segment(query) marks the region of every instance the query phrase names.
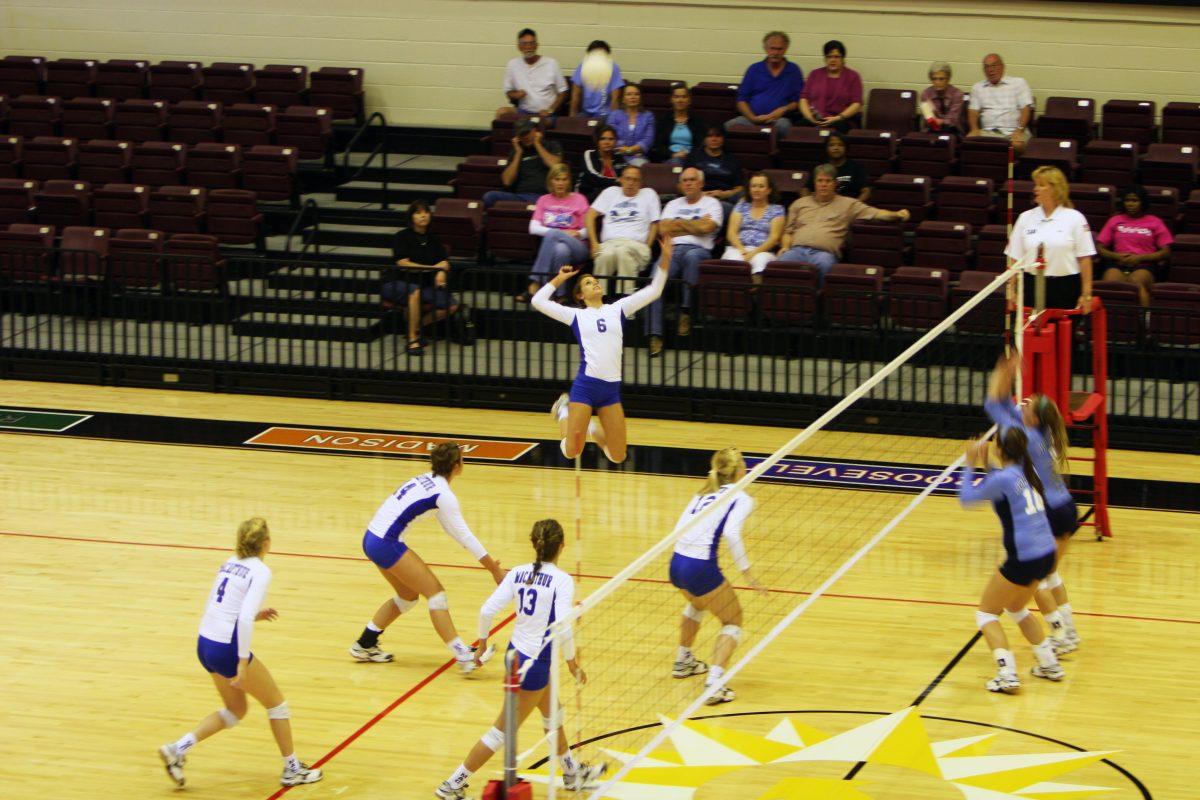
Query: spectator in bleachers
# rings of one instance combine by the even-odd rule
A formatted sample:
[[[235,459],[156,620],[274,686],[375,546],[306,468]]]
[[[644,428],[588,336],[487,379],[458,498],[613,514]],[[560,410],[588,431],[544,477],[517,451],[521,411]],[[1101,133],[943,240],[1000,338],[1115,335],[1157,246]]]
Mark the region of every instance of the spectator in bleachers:
[[[620,174],[626,162],[622,156],[616,152],[617,133],[610,125],[598,125],[595,131],[595,148],[584,152],[583,167],[579,177],[578,191],[591,202],[604,190],[617,185]]]
[[[494,190],[486,192],[483,197],[484,207],[489,208],[498,201],[511,200],[533,203],[543,193],[549,170],[562,161],[562,148],[558,142],[545,139],[542,132],[530,118],[524,118],[517,121],[514,130],[515,134],[507,164],[501,175],[501,180],[507,191]]]
[[[739,124],[749,124],[774,127],[778,136],[784,136],[792,124],[790,117],[797,109],[800,96],[806,84],[800,67],[786,58],[790,37],[782,31],[770,31],[763,37],[763,47],[767,58],[753,64],[746,70],[738,89],[737,106],[740,116],[725,122],[726,127]]]
[[[723,223],[723,210],[720,202],[704,193],[704,175],[699,169],[687,168],[680,173],[678,185],[680,196],[669,202],[663,211],[659,226],[659,235],[672,237],[673,247],[668,272],[668,278],[683,277],[680,315],[677,328],[678,336],[688,336],[691,329],[692,292],[699,280],[700,262],[711,257],[717,233]],[[650,305],[646,321],[646,330],[649,335],[649,353],[652,358],[661,354],[663,344],[663,302],[661,298]]]
[[[458,302],[449,291],[447,279],[451,267],[447,250],[429,229],[433,213],[426,201],[419,199],[410,203],[407,214],[409,224],[394,236],[392,244],[393,260],[397,268],[387,271],[381,290],[381,297],[385,305],[394,307],[407,306],[407,351],[409,355],[421,355],[427,342],[420,337],[420,328],[458,312]],[[428,315],[423,312],[424,304],[433,309]]]
[[[921,108],[929,130],[938,132],[960,134],[959,127],[961,123],[964,94],[959,88],[950,83],[952,76],[952,67],[944,61],[935,61],[929,67],[928,74],[931,84],[923,90],[920,98]]]
[[[800,113],[806,122],[814,126],[835,129],[843,133],[858,125],[863,99],[863,86],[860,74],[844,65],[846,49],[843,43],[837,40],[829,40],[823,46],[825,66],[810,71],[799,101]]]
[[[603,120],[618,106],[620,89],[626,85],[619,67],[614,61],[611,77],[605,89],[595,89],[585,84],[582,77],[582,61],[573,72],[569,110],[571,116],[579,115]],[[585,54],[599,49],[611,56],[611,49],[607,42],[600,40],[595,40],[589,44]]]
[[[538,44],[536,32],[526,27],[518,33],[517,44],[521,55],[510,60],[506,67],[503,87],[510,104],[497,110],[497,117],[521,115],[552,117],[557,112],[567,95],[567,85],[558,62],[553,58],[541,56],[537,53]]]
[[[572,191],[572,177],[570,168],[561,162],[550,169],[546,183],[547,193],[538,198],[529,228],[531,234],[543,237],[531,271],[527,293],[517,296],[518,301],[527,302],[537,290],[565,265],[585,263],[589,256],[585,220],[590,204],[582,194]]]
[[[613,111],[607,120],[617,133],[617,154],[621,155],[628,164],[639,166],[646,163],[655,138],[655,122],[652,114],[644,109],[642,105],[640,87],[630,84],[623,88],[621,94],[621,107]]]
[[[1006,76],[1004,60],[998,54],[990,53],[982,60],[985,79],[973,85],[968,108],[968,136],[988,136],[1008,139],[1019,153],[1023,151],[1028,138],[1027,127],[1031,118],[1034,101],[1029,85],[1023,78]]]
[[[663,113],[656,122],[654,144],[651,151],[651,156],[654,161],[665,162],[675,165],[683,165],[691,152],[702,147],[708,126],[703,120],[691,113],[691,93],[687,85],[675,86],[671,95],[671,110]]]
[[[683,166],[697,168],[705,175],[705,194],[721,201],[728,216],[732,209],[732,203],[743,193],[742,169],[737,159],[731,154],[724,150],[725,136],[724,129],[718,125],[710,125],[704,135],[704,147],[691,150]]]
[[[633,278],[649,263],[653,244],[657,234],[657,222],[661,215],[661,202],[656,192],[642,186],[641,168],[628,164],[621,170],[620,185],[603,190],[587,212],[586,224],[594,265],[593,274],[598,277],[618,276],[622,278]],[[602,217],[604,221],[602,235],[598,235],[597,220]],[[622,281],[618,287],[618,292],[630,287],[629,283]]]
[[[776,188],[768,175],[759,171],[750,178],[747,190],[748,198],[737,203],[730,217],[727,235],[727,245],[721,259],[743,261],[750,265],[752,282],[761,283],[761,273],[769,262],[775,258],[775,251],[780,243],[783,234],[786,212],[778,202],[778,194]]]
[[[1169,256],[1173,236],[1162,220],[1155,215],[1147,213],[1148,199],[1145,189],[1140,184],[1126,188],[1122,197],[1123,213],[1116,214],[1108,220],[1095,240],[1100,254],[1110,264],[1103,275],[1103,280],[1130,283],[1137,287],[1140,305],[1149,307],[1151,289],[1154,283],[1154,266],[1163,263]]]
[[[796,200],[790,207],[782,241],[780,260],[795,261],[812,265],[819,270],[821,282],[839,259],[852,222],[858,220],[907,221],[910,215],[907,209],[893,211],[871,207],[856,199],[837,195],[837,169],[829,164],[822,164],[814,170],[814,194]]]
[[[826,152],[828,163],[835,168],[837,176],[836,192],[840,195],[857,199],[865,203],[870,197],[870,178],[864,166],[848,158],[847,142],[840,133],[831,133],[826,140]],[[813,188],[813,178],[809,179],[809,190]]]
[[[1092,293],[1093,261],[1096,251],[1087,220],[1083,214],[1073,208],[1069,195],[1069,185],[1065,176],[1058,167],[1042,166],[1032,171],[1036,206],[1020,214],[1014,226],[1005,253],[1010,260],[1031,262],[1041,249],[1045,265],[1045,307],[1060,309],[1078,308],[1085,313],[1090,312]],[[1024,273],[1024,294],[1027,304],[1035,295],[1035,274],[1031,270]]]

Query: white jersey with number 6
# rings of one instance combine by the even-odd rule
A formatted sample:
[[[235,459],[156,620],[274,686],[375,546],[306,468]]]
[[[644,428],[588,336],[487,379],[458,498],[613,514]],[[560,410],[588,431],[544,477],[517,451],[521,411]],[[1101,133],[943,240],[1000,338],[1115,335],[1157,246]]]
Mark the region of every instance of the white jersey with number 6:
[[[516,603],[516,621],[511,639],[513,647],[530,659],[538,658],[548,640],[549,629],[557,619],[561,619],[572,610],[575,590],[573,578],[552,563],[543,563],[537,574],[533,575],[534,565],[529,563],[512,568],[481,608],[479,635],[481,639],[488,637],[494,617],[510,603]],[[573,658],[573,646],[569,632],[561,641],[564,657]]]

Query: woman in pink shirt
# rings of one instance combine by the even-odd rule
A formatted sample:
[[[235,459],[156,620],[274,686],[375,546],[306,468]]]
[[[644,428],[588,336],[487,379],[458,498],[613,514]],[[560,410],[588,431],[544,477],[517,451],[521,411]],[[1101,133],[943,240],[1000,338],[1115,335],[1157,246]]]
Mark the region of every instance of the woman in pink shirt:
[[[858,125],[858,116],[862,108],[863,90],[861,75],[844,65],[845,47],[839,40],[829,40],[823,47],[825,66],[810,71],[800,96],[800,112],[809,124],[819,127],[833,128],[843,133]]]
[[[1154,215],[1146,213],[1147,195],[1143,187],[1134,185],[1123,192],[1122,203],[1126,212],[1111,217],[1095,240],[1101,256],[1112,265],[1103,273],[1103,280],[1131,283],[1137,287],[1140,305],[1149,307],[1150,291],[1154,282],[1153,265],[1161,263],[1168,258],[1173,237],[1161,219]]]
[[[550,169],[547,178],[548,193],[539,197],[530,221],[529,232],[543,239],[531,271],[527,293],[517,296],[518,301],[525,302],[564,265],[585,263],[590,255],[584,221],[590,204],[581,193],[570,191],[573,184],[570,168],[561,162]]]

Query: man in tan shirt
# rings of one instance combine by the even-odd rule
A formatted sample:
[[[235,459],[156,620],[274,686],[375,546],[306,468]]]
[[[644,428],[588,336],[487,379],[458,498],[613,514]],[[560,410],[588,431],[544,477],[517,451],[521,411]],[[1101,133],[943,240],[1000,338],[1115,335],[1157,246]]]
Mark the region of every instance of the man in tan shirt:
[[[814,194],[796,200],[790,207],[778,259],[806,263],[819,269],[821,282],[841,256],[842,248],[852,222],[856,220],[906,221],[910,218],[908,210],[892,211],[874,208],[856,199],[836,194],[837,172],[833,165],[823,164],[816,168],[814,174]]]

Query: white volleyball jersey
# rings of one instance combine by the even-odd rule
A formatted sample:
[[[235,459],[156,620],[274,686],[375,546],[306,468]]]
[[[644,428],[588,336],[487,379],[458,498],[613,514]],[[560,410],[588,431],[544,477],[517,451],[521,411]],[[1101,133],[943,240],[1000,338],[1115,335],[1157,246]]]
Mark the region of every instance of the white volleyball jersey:
[[[512,568],[481,608],[479,634],[481,639],[488,637],[494,618],[510,603],[516,604],[516,620],[511,639],[512,646],[528,658],[537,658],[548,641],[549,630],[556,620],[562,619],[573,607],[575,586],[573,578],[552,563],[543,563],[535,576],[532,562]],[[565,659],[574,658],[573,641],[569,631],[561,641]]]
[[[739,490],[726,507],[710,515],[704,520],[684,532],[676,542],[674,552],[694,559],[713,560],[717,558],[720,541],[724,538],[737,566],[744,572],[750,565],[741,536],[744,525],[754,506],[753,499]],[[676,526],[676,531],[710,505],[725,496],[731,490],[733,483],[720,486],[716,493],[696,495],[683,512]]]
[[[564,306],[550,299],[556,289],[552,283],[545,284],[533,297],[532,304],[534,308],[550,317],[570,326],[581,351],[580,374],[609,382],[619,382],[622,376],[623,322],[660,297],[667,279],[667,271],[655,267],[652,282],[635,293],[610,304],[603,304],[598,308]]]
[[[272,574],[270,569],[257,557],[242,559],[233,556],[221,566],[211,589],[205,612],[200,625],[199,634],[209,640],[224,643],[233,642],[236,633],[239,659],[249,657],[254,621],[263,604]]]
[[[436,510],[436,518],[445,531],[477,559],[481,559],[488,553],[469,528],[462,515],[459,504],[445,477],[428,472],[416,476],[402,485],[381,504],[368,526],[368,531],[378,537],[395,541],[402,541],[405,530],[413,521],[429,511]]]

